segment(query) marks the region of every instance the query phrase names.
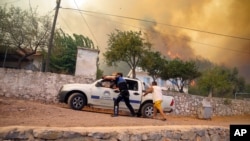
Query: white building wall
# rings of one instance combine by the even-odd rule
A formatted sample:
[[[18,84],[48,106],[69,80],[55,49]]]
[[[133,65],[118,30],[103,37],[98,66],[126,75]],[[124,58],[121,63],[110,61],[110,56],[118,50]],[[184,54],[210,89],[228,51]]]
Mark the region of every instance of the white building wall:
[[[77,54],[76,66],[75,73],[76,76],[87,76],[87,77],[95,79],[96,78],[97,64],[99,51],[97,50],[86,48],[78,47]]]

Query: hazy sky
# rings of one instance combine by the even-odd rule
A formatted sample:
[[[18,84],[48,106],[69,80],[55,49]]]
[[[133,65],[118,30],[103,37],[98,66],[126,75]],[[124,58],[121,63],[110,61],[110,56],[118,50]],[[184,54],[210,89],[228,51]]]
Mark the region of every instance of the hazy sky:
[[[177,56],[186,59],[200,57],[207,59],[215,63],[227,65],[229,68],[236,67],[240,70],[240,75],[250,82],[250,9],[250,0],[135,0],[61,0],[61,8],[78,8],[86,11],[81,13],[74,10],[60,9],[57,23],[57,27],[61,28],[69,34],[73,33],[82,34],[91,38],[100,49],[102,54],[107,46],[108,35],[116,29],[124,31],[130,30],[137,31],[142,31],[153,44],[154,49],[172,57]],[[0,5],[7,3],[9,5],[19,6],[28,9],[30,4],[33,8],[37,7],[42,14],[49,13],[54,13],[54,8],[56,5],[56,0],[1,0]],[[128,17],[126,18],[120,18],[116,16]]]

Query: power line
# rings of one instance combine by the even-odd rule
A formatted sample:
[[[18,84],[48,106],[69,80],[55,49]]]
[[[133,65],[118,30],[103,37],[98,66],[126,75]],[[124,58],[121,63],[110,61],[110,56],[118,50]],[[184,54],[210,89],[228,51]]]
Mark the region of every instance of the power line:
[[[68,24],[67,25],[67,21],[66,23],[65,20],[63,16],[62,15],[64,14],[60,14],[59,12],[59,14],[61,17],[63,21],[69,30],[72,32],[72,31]]]
[[[192,42],[204,45],[217,48],[223,49],[235,52],[247,54],[250,54],[250,52],[247,52],[243,51],[245,52],[241,51],[232,49],[220,47],[218,46],[208,44],[199,42],[197,41],[192,41]]]
[[[101,19],[108,21],[112,21],[110,23],[114,25],[115,25],[114,22],[119,24],[131,27],[139,29],[140,29],[142,28],[134,25],[127,24],[113,20],[102,17],[98,17],[98,19],[103,18]],[[85,13],[85,15],[92,16],[96,17],[96,16],[91,14]]]
[[[177,28],[181,28],[183,29],[195,31],[205,33],[217,35],[222,36],[233,38],[235,38],[245,40],[250,40],[250,38],[236,36],[224,34],[212,32],[200,30],[199,29],[195,29],[181,26],[172,25],[170,24],[157,22],[143,19],[136,18],[124,16],[121,16],[112,14],[108,14],[99,12],[95,12],[91,11],[83,10],[71,8],[63,8],[61,9],[75,10],[85,12],[99,14],[111,16],[116,17],[128,19],[140,21],[147,22],[151,23],[164,25]]]
[[[82,18],[83,19],[87,26],[90,31],[90,32],[97,44],[97,48],[99,44],[98,43],[98,42],[95,37],[93,33],[86,20],[80,11],[78,6],[75,0],[74,1],[74,2],[76,6],[78,11],[79,11]]]
[[[246,52],[244,51],[243,53],[243,51],[231,49],[218,46],[209,44],[196,41],[192,40],[189,41],[195,43],[196,43],[212,47],[216,48],[223,49],[230,51],[236,52],[239,53],[250,54],[250,52]],[[121,23],[123,22],[120,22],[108,19],[111,21],[114,21],[111,23],[115,22],[119,24],[120,24],[133,27],[134,28],[146,30],[145,28],[140,27],[132,25]],[[183,40],[187,40],[185,38],[181,38],[174,35],[170,35],[175,38],[179,38]],[[95,16],[91,14],[86,14],[86,13],[84,14],[91,16]]]

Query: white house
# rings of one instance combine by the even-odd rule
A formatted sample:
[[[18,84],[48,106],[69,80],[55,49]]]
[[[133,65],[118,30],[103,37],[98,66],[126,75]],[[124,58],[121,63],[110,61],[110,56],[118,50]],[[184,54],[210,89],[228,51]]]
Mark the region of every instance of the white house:
[[[172,79],[167,80],[163,80],[160,78],[159,78],[155,81],[157,81],[158,86],[162,87],[163,90],[176,91],[178,91],[178,89],[176,85],[174,84],[177,83],[177,82]],[[147,72],[143,71],[141,67],[137,67],[135,71],[136,71],[136,78],[144,82],[146,86],[146,87],[150,85],[153,80],[151,76],[149,76]],[[184,87],[183,89],[184,93],[188,93],[188,87]],[[130,70],[127,76],[128,77],[132,77],[132,70]]]

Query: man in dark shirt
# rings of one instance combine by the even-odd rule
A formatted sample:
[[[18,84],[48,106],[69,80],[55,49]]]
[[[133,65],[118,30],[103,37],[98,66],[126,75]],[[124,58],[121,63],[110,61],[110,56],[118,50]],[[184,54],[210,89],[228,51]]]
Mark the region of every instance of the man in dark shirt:
[[[130,103],[129,96],[130,96],[129,93],[126,81],[123,77],[123,74],[121,73],[116,73],[116,75],[112,76],[103,76],[103,80],[104,79],[114,80],[115,82],[116,87],[118,88],[120,93],[119,94],[117,98],[115,99],[114,104],[114,112],[112,116],[115,117],[117,117],[119,114],[119,102],[123,99],[128,109],[130,110],[131,116],[136,116],[136,115],[133,108]]]

